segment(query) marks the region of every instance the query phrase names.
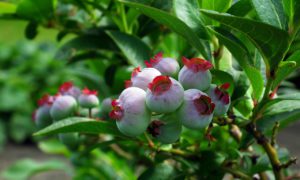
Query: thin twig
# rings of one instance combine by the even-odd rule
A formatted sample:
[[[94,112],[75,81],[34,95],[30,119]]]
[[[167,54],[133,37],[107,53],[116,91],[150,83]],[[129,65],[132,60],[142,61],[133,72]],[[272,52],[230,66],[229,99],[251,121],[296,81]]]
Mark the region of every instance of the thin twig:
[[[274,126],[272,130],[271,145],[274,147],[276,143],[276,137],[278,133],[279,126],[279,122],[277,121],[276,121]]]
[[[276,150],[271,144],[264,134],[262,134],[262,132],[256,128],[256,125],[252,122],[253,123],[249,123],[246,128],[248,132],[252,134],[252,136],[256,139],[257,143],[261,145],[264,149],[267,154],[272,166],[273,170],[276,180],[280,180],[284,179],[280,161]]]
[[[293,157],[289,159],[289,161],[281,165],[281,168],[287,168],[293,164],[296,164],[297,158],[295,157]]]
[[[154,143],[149,137],[145,131],[144,135],[148,143],[148,146],[153,149],[155,149],[155,144]]]

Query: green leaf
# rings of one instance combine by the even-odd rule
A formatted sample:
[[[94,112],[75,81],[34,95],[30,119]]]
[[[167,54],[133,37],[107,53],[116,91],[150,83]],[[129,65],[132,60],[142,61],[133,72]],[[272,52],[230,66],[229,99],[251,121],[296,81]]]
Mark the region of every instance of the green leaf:
[[[294,16],[295,11],[293,10],[295,10],[294,7],[294,2],[295,4],[294,0],[284,0],[282,1],[283,5],[284,11],[289,19],[289,24],[290,26],[293,22]]]
[[[212,10],[219,12],[226,12],[230,6],[232,2],[232,0],[198,0],[201,9]],[[205,23],[205,24],[212,25],[216,25],[216,22],[209,18],[205,16],[203,17],[202,17]]]
[[[294,7],[293,11],[294,9],[294,16],[293,23],[294,33],[298,33],[297,32],[300,26],[300,1],[298,0],[294,0],[290,3],[292,3],[291,7],[292,6]]]
[[[5,2],[0,2],[0,14],[4,14],[8,13],[11,14],[16,12],[16,5],[11,3]]]
[[[230,27],[235,30],[237,30],[245,34],[252,42],[260,52],[262,55],[266,64],[267,71],[276,69],[277,66],[283,58],[288,47],[289,42],[289,38],[288,33],[284,31],[270,25],[260,22],[245,18],[241,17],[234,16],[227,14],[223,13],[219,13],[212,11],[202,10],[202,13],[206,15],[211,18],[220,22],[226,26]]]
[[[149,59],[151,55],[151,51],[149,47],[142,41],[138,38],[132,35],[126,34],[119,31],[107,31],[107,33],[117,45],[121,50],[131,64],[135,66],[140,66],[144,67],[144,61]]]
[[[171,29],[171,30],[185,38],[190,44],[190,45],[194,47],[202,54],[204,58],[210,60],[211,58],[211,53],[209,47],[206,46],[204,42],[199,39],[196,33],[182,21],[176,17],[168,13],[158,9],[148,6],[137,3],[133,3],[128,1],[121,0],[119,1],[130,7],[135,8],[145,15],[153,19],[159,23],[164,25]]]
[[[70,153],[65,145],[64,145],[56,138],[54,139],[49,139],[41,141],[38,144],[39,149],[43,151],[44,153],[51,154],[61,154],[67,156],[70,154]]]
[[[125,136],[121,134],[117,128],[115,123],[102,121],[98,121],[91,119],[86,118],[72,117],[73,118],[68,118],[64,120],[56,122],[53,124],[39,131],[34,134],[36,136],[40,136],[51,135],[61,133],[78,132],[82,133],[99,134],[101,133],[106,134],[110,134],[123,137]]]
[[[250,83],[247,76],[244,72],[237,71],[233,74],[235,74],[234,78],[235,80],[235,88],[231,98],[232,98],[232,103],[235,100],[237,100],[245,95],[250,86]]]
[[[278,68],[275,74],[275,79],[273,81],[271,89],[274,90],[287,76],[295,70],[297,69],[296,64],[296,62],[292,61],[284,61],[280,63]]]
[[[26,27],[25,32],[25,34],[26,38],[31,40],[35,38],[38,33],[37,28],[38,28],[38,24],[36,22],[32,21],[31,22],[30,21]]]
[[[209,39],[209,35],[204,23],[203,22],[200,17],[199,6],[196,0],[186,0],[184,1],[180,0],[176,0],[174,1],[173,2],[173,6],[175,13],[178,18],[184,22],[197,34],[199,38],[205,39]]]
[[[279,28],[282,29],[286,30],[287,28],[287,22],[283,7],[282,1],[280,0],[266,0],[260,1],[262,0],[251,0],[254,7],[260,20],[266,23]]]
[[[154,179],[165,180],[173,179],[175,176],[174,170],[173,166],[170,165],[166,163],[161,163],[149,168],[143,173],[141,175],[138,179],[141,180],[150,180]]]
[[[292,61],[296,62],[296,68],[299,68],[300,66],[300,50],[295,51],[290,57],[289,55],[289,58],[285,61]]]
[[[297,120],[299,120],[300,114],[300,100],[283,100],[279,102],[278,102],[273,105],[269,106],[264,112],[264,116],[257,120],[258,126],[262,131],[269,133],[272,129],[273,125],[276,121],[280,123],[280,129],[288,125],[288,124]]]
[[[99,32],[98,35],[84,35],[77,37],[74,38],[67,42],[62,46],[60,47],[55,56],[56,59],[65,60],[69,60],[80,53],[82,51],[91,51],[104,50],[117,51],[117,47],[115,45],[108,36],[104,33]]]
[[[300,101],[300,93],[291,93],[293,94],[288,94],[280,95],[266,103],[266,104],[262,107],[266,109],[267,108],[268,108],[273,105],[279,102],[287,100],[291,100]]]
[[[42,172],[53,170],[66,170],[66,166],[67,167],[65,163],[59,160],[50,160],[42,162],[37,162],[33,160],[29,159],[23,159],[14,163],[1,173],[2,178],[13,180],[28,179],[34,175],[39,173]]]
[[[253,101],[250,96],[248,98],[247,96],[245,97],[238,100],[240,101],[236,101],[238,102],[233,106],[245,117],[249,117],[250,116],[254,106],[253,103]]]
[[[227,13],[237,16],[241,16],[242,17],[248,14],[252,9],[252,8],[250,0],[240,0],[235,3],[228,9]]]
[[[235,40],[237,39],[231,34],[221,29],[215,28],[217,29],[211,29],[215,34],[217,36],[221,43],[223,43],[232,54],[235,58],[241,67],[242,67],[246,74],[249,79],[253,89],[253,95],[254,99],[259,100],[262,94],[264,85],[263,78],[259,70],[255,68],[249,64],[250,60],[249,53],[245,46],[241,45],[241,42]]]
[[[227,11],[227,9],[231,6],[232,2],[232,0],[199,0],[200,4],[200,6],[202,9],[213,10],[219,12],[223,12]]]
[[[23,0],[18,4],[16,13],[20,16],[20,17],[25,18],[39,22],[44,19],[50,18],[53,17],[54,13],[55,6],[56,4],[56,0]]]

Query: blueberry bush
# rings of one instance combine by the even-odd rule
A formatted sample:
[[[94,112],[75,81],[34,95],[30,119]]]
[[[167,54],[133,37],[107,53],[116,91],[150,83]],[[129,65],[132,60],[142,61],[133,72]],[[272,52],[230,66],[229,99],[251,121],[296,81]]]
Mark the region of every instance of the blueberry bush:
[[[297,178],[297,173],[289,167],[297,161],[287,150],[276,143],[277,132],[289,124],[300,119],[300,94],[293,82],[299,77],[300,53],[299,49],[300,5],[299,0],[184,0],[85,0],[22,0],[15,2],[0,2],[0,18],[27,21],[25,36],[29,39],[34,39],[38,34],[40,26],[57,30],[57,41],[61,42],[64,38],[70,38],[60,46],[54,58],[65,62],[66,66],[73,67],[79,64],[86,67],[92,74],[78,70],[77,76],[86,76],[86,84],[73,81],[67,81],[57,88],[57,92],[43,95],[33,116],[39,130],[33,135],[41,138],[45,150],[45,142],[52,138],[57,139],[68,148],[65,154],[74,166],[73,178],[78,179],[228,179],[274,179],[279,180]]]

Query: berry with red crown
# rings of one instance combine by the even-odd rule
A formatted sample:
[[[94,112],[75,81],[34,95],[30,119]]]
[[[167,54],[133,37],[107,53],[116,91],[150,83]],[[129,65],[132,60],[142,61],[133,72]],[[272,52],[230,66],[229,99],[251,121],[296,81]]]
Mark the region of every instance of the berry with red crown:
[[[188,128],[193,129],[203,129],[208,126],[211,121],[212,121],[215,105],[211,100],[209,96],[203,92],[197,89],[189,89],[184,92],[184,101],[178,112],[178,113],[183,125]]]
[[[50,110],[50,114],[52,118],[56,121],[66,118],[74,114],[77,108],[77,103],[74,97],[67,95],[63,96],[59,95],[60,96],[57,96]]]
[[[72,82],[70,81],[66,82],[64,82],[59,88],[58,90],[61,95],[69,95],[77,99],[81,93],[81,91],[78,87],[74,86]]]
[[[145,61],[145,65],[149,68],[154,68],[160,71],[162,75],[173,76],[175,76],[178,72],[180,68],[179,64],[175,59],[168,57],[163,57],[163,53],[160,52],[155,55],[153,59],[151,58],[149,62],[147,61]]]
[[[45,127],[50,125],[52,122],[53,121],[51,116],[50,114],[50,110],[53,103],[55,99],[55,96],[51,96],[47,94],[42,97],[42,98],[38,100],[38,105],[39,105],[38,109],[34,112],[33,117],[38,128],[39,129],[41,129]]]
[[[89,90],[88,88],[84,88],[82,91],[82,93],[78,98],[79,105],[84,108],[94,108],[98,106],[99,106],[99,100],[97,96],[98,92],[94,90]]]
[[[152,82],[148,85],[149,89],[147,90],[146,101],[147,107],[152,111],[159,113],[169,113],[175,111],[182,103],[184,94],[184,90],[180,83],[174,79],[170,77],[161,75],[154,78]]]
[[[190,59],[190,60],[184,57],[182,59],[184,66],[181,70],[180,70],[178,79],[179,81],[185,89],[193,89],[191,88],[198,89],[204,91],[208,89],[211,83],[211,78],[212,80],[211,74],[209,70],[210,69],[212,68],[212,64],[210,62],[200,58],[194,58]]]
[[[161,74],[157,69],[153,68],[144,68],[142,71],[140,67],[138,67],[134,69],[131,76],[131,80],[129,80],[125,81],[125,86],[126,88],[131,87],[137,87],[142,89],[146,91],[149,83],[157,76],[161,75]]]
[[[210,88],[209,87],[208,93],[212,100],[215,104],[216,105],[215,109],[214,114],[218,116],[224,115],[228,111],[230,104],[230,97],[227,91],[230,86],[230,84],[228,83],[226,83],[219,86],[213,84]]]
[[[151,116],[150,112],[147,108],[145,103],[146,93],[145,91],[139,88],[135,87],[129,87],[123,91],[119,97],[119,99],[115,100],[112,101],[112,109],[113,109],[110,113],[111,118],[116,120],[116,123],[119,130],[124,134],[130,136],[137,136],[145,132],[147,128],[150,121],[150,116]]]

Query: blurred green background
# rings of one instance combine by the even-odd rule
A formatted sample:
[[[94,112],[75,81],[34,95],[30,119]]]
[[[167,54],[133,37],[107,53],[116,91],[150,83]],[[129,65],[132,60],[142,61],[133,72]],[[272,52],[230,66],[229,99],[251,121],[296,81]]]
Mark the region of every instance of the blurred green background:
[[[10,21],[0,20],[0,68],[1,66],[0,75],[0,130],[0,149],[4,146],[7,141],[18,143],[22,143],[27,141],[31,141],[31,134],[35,131],[35,127],[31,118],[31,115],[36,106],[35,101],[42,95],[43,91],[47,92],[55,92],[59,84],[68,79],[74,79],[71,71],[63,70],[64,66],[64,63],[53,59],[56,48],[58,44],[54,42],[56,33],[55,30],[48,30],[41,28],[38,30],[42,32],[37,36],[35,41],[25,40],[24,31],[26,23],[22,21]]]

